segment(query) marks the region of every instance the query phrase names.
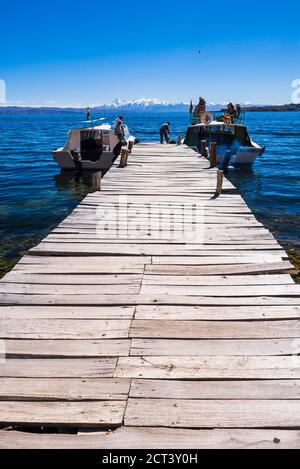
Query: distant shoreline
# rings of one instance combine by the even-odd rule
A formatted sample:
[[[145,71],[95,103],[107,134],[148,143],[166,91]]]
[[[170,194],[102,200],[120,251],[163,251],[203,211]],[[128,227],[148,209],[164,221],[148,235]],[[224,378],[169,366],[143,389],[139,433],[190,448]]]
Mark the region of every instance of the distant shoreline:
[[[243,112],[299,112],[300,110],[300,104],[289,104],[287,105],[275,105],[259,106],[247,107],[242,108]]]
[[[189,106],[179,105],[168,105],[164,106],[158,105],[160,106],[142,107],[118,107],[102,106],[91,108],[91,112],[104,113],[112,113],[117,114],[122,112],[139,113],[164,113],[185,112],[189,112]],[[58,107],[38,107],[6,106],[0,106],[0,115],[7,114],[55,114],[59,113],[63,114],[68,113],[86,113],[86,108]],[[300,112],[300,104],[288,104],[284,105],[258,105],[242,107],[242,112]],[[207,111],[215,110],[217,109],[211,109],[209,105]],[[223,105],[218,108],[221,110]]]

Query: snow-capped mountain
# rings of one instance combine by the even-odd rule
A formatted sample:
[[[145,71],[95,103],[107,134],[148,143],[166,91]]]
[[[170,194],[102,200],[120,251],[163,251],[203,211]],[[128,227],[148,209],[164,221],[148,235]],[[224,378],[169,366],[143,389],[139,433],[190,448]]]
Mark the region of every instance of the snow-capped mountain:
[[[189,105],[188,103],[181,102],[177,103],[173,103],[158,99],[159,98],[142,98],[135,100],[127,100],[117,99],[112,102],[108,104],[97,106],[97,109],[106,110],[131,111],[139,112],[140,111],[144,112],[147,111],[184,111],[188,109]]]
[[[189,103],[185,102],[180,102],[174,103],[166,101],[156,98],[141,98],[136,100],[129,100],[117,99],[112,102],[108,104],[100,105],[95,108],[96,110],[109,111],[109,110],[123,112],[145,112],[149,111],[154,112],[184,112],[188,111],[189,107]],[[224,104],[207,103],[207,111],[217,111],[225,107]]]
[[[172,103],[155,98],[139,98],[141,99],[125,101],[127,100],[117,99],[115,100],[107,106],[109,106],[115,108],[127,106],[125,107],[140,107],[161,106],[165,106],[172,105]],[[181,104],[186,104],[184,103],[178,103]]]

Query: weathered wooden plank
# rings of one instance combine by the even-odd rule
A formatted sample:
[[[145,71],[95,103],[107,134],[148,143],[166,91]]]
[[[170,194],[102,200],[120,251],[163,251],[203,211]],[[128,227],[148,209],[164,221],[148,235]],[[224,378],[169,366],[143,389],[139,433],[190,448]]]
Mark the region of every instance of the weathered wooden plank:
[[[73,266],[84,266],[94,264],[109,264],[111,267],[116,266],[135,266],[144,265],[151,262],[151,257],[143,256],[101,256],[100,260],[98,256],[68,256],[64,257],[56,256],[41,256],[25,255],[20,261],[17,265],[35,265],[33,264],[41,265],[39,264],[46,265],[56,265],[59,267],[68,265]]]
[[[87,401],[114,400],[118,401],[127,399],[129,392],[131,380],[127,379],[105,378],[87,378],[83,379],[79,378],[35,378],[34,380],[30,378],[2,378],[0,381],[0,400],[6,400],[13,401],[17,400],[26,401]]]
[[[129,333],[130,337],[139,338],[175,338],[198,339],[233,339],[274,338],[300,338],[300,320],[276,321],[241,321],[190,321],[141,320],[133,320]]]
[[[167,236],[172,238],[172,231],[177,231],[180,227],[180,234],[176,233],[176,238],[173,234],[174,239],[183,238],[196,240],[199,244],[207,241],[207,236],[214,236],[231,238],[235,236],[247,236],[249,237],[253,235],[253,239],[261,238],[264,239],[274,239],[268,233],[262,225],[252,224],[248,224],[233,225],[229,223],[216,224],[216,223],[205,224],[197,222],[183,223],[183,220],[177,223],[171,223],[167,220],[162,222],[157,220],[154,220],[148,223],[143,220],[132,220],[132,222],[125,219],[115,223],[109,221],[95,222],[86,220],[82,221],[69,219],[61,223],[58,227],[65,228],[87,229],[92,230],[96,233],[101,233],[108,235],[112,235],[116,238],[132,233],[136,236],[153,231],[157,234],[164,231]],[[34,256],[34,250],[29,252]],[[184,225],[187,225],[184,231]],[[193,237],[191,235],[190,231],[192,231]]]
[[[137,449],[252,449],[300,449],[300,432],[296,430],[225,429],[202,430],[155,427],[122,427],[112,432],[84,433],[78,435],[58,434],[42,434],[0,430],[0,449],[7,449],[126,449],[130,448]]]
[[[7,357],[44,357],[48,358],[53,357],[59,358],[76,357],[101,357],[128,356],[130,347],[131,341],[126,339],[118,339],[100,340],[96,339],[90,340],[83,340],[80,336],[80,340],[57,339],[53,340],[40,340],[36,339],[32,340],[26,338],[22,340],[18,339],[5,339],[5,352]]]
[[[186,381],[133,379],[130,390],[130,397],[134,398],[165,399],[197,399],[214,400],[239,399],[256,400],[260,399],[267,400],[271,400],[280,399],[278,400],[300,399],[300,380],[275,380],[243,381]]]
[[[55,425],[89,427],[109,426],[114,427],[122,424],[126,403],[122,401],[66,402],[42,402],[0,401],[0,406],[1,424],[8,425],[23,425],[48,426]]]
[[[221,320],[225,321],[244,320],[254,320],[261,319],[265,320],[282,319],[300,319],[300,306],[210,306],[198,306],[150,305],[140,305],[136,307],[135,319],[144,320],[204,320],[210,321]]]
[[[87,196],[74,210],[72,213],[81,214],[86,214],[97,213],[97,209],[100,208],[111,209],[120,207],[120,204],[123,208],[130,209],[140,209],[145,211],[148,210],[158,211],[160,209],[171,209],[175,211],[183,210],[181,209],[197,206],[194,202],[190,205],[180,203],[174,200],[172,203],[164,202],[143,203],[138,201],[132,202],[122,202],[114,201],[110,202],[104,197],[103,199],[91,200]],[[220,214],[232,217],[234,216],[255,217],[247,206],[241,206],[236,209],[231,207],[229,202],[227,206],[216,206],[218,205],[211,206],[209,200],[208,203],[202,201],[202,206],[207,214],[214,216]]]
[[[159,200],[148,202],[142,199],[142,196],[138,196],[135,200],[127,201],[117,200],[116,198],[110,202],[108,198],[102,193],[101,195],[102,199],[89,199],[87,196],[76,209],[78,213],[94,213],[98,208],[103,209],[108,209],[119,208],[121,206],[127,209],[134,208],[144,210],[155,210],[172,208],[174,210],[178,210],[184,207],[190,208],[191,207],[197,207],[199,201],[192,197],[189,203],[186,199],[181,203],[174,197],[172,202],[170,201],[165,201],[162,195]],[[227,199],[227,204],[216,204],[214,201],[201,199],[201,206],[205,212],[214,215],[219,214],[223,215],[224,214],[232,216],[236,215],[239,216],[251,216],[252,214],[251,210],[246,205],[238,204],[231,205],[230,199]]]
[[[273,428],[299,427],[300,422],[300,404],[299,400],[264,400],[249,401],[245,400],[184,400],[162,399],[137,399],[129,398],[125,415],[125,426],[155,426],[174,427],[197,428]]]
[[[67,242],[97,243],[113,245],[127,244],[131,245],[148,244],[157,244],[169,248],[169,244],[179,246],[185,243],[191,246],[196,246],[199,250],[201,245],[193,240],[183,237],[182,240],[177,240],[170,237],[168,238],[164,237],[164,238],[157,236],[155,239],[152,235],[151,239],[152,240],[129,236],[128,237],[120,236],[117,238],[109,238],[101,232],[101,236],[93,230],[85,229],[78,229],[74,228],[70,229],[56,227],[46,239],[50,242],[62,241]],[[234,246],[238,250],[261,250],[265,249],[274,250],[282,250],[281,246],[273,239],[256,239],[252,240],[247,238],[232,240],[229,238],[222,239],[216,236],[215,241],[202,243],[203,249],[214,250],[220,249],[227,250],[232,250]]]
[[[198,245],[188,245],[176,247],[173,245],[171,248],[162,246],[147,244],[149,245],[141,245],[119,244],[103,245],[100,241],[97,243],[82,243],[77,240],[76,243],[60,241],[42,243],[36,248],[31,249],[30,253],[54,254],[58,253],[66,255],[87,253],[90,255],[103,255],[107,254],[116,255],[133,255],[174,256],[206,257],[219,256],[223,258],[227,256],[234,258],[241,256],[249,257],[262,255],[264,258],[275,255],[282,257],[286,257],[285,251],[278,249],[271,249],[267,248],[261,251],[255,250],[223,250],[222,246],[217,250],[197,249]]]
[[[123,208],[127,211],[124,213],[125,217],[120,221],[127,220],[133,221],[137,219],[145,221],[146,223],[150,220],[154,221],[166,221],[177,222],[182,220],[185,222],[193,222],[200,223],[201,221],[198,216],[197,210],[199,207],[186,205],[181,207],[175,207],[171,205],[167,206],[146,206],[128,205]],[[98,221],[102,222],[105,214],[105,221],[116,222],[115,211],[121,209],[119,205],[109,206],[100,204],[94,209],[85,209],[79,208],[74,210],[68,218],[68,221],[89,221],[93,222]],[[252,214],[233,213],[233,214],[219,212],[204,209],[205,213],[205,221],[209,224],[218,224],[229,223],[241,225],[247,222],[247,226],[262,226]],[[52,239],[50,235],[43,239],[45,240]]]
[[[145,356],[140,358],[133,357],[125,358],[119,358],[114,377],[124,377],[154,379],[262,379],[300,379],[300,356],[284,357],[211,357],[179,357],[175,356],[161,357],[152,357]]]
[[[188,295],[218,297],[235,297],[265,296],[300,296],[300,285],[277,285],[275,289],[273,285],[253,285],[241,286],[237,285],[233,286],[229,285],[230,286],[219,285],[215,286],[201,285],[166,285],[162,284],[160,285],[142,284],[141,290],[141,294],[149,295],[153,294],[166,295]]]
[[[206,233],[206,226],[204,232],[204,236],[192,238],[182,233],[180,239],[176,238],[173,233],[165,232],[154,230],[148,230],[146,233],[129,230],[124,233],[121,231],[115,236],[110,232],[111,243],[118,244],[122,243],[137,244],[142,242],[147,244],[150,242],[169,243],[178,244],[178,242],[193,245],[202,243],[206,246],[211,244],[222,246],[231,245],[231,249],[236,245],[240,246],[245,245],[266,245],[270,244],[270,250],[275,246],[274,239],[268,232],[263,231],[259,233],[248,232],[242,234],[238,233],[231,235],[226,231],[216,233],[215,231],[209,230]],[[95,227],[80,227],[76,224],[68,227],[62,227],[58,226],[53,232],[58,235],[73,234],[83,236],[89,235],[93,238],[97,237],[97,242],[104,240],[107,242],[108,232],[101,229],[96,230]]]
[[[36,274],[24,273],[13,270],[5,275],[2,279],[2,282],[11,283],[45,284],[58,284],[79,286],[82,285],[122,285],[135,284],[141,282],[142,275],[118,274],[112,275],[108,274],[104,275],[100,274],[91,275],[65,274]]]
[[[225,265],[204,266],[182,265],[146,265],[145,270],[145,274],[182,275],[232,275],[249,274],[286,272],[294,268],[288,260],[275,263],[257,263],[246,265]]]
[[[111,265],[108,263],[103,264],[99,262],[97,264],[93,263],[81,265],[77,264],[56,265],[55,263],[51,264],[23,264],[19,263],[14,267],[14,271],[20,271],[24,273],[49,274],[63,274],[61,273],[72,274],[103,274],[107,273],[110,274],[119,274],[124,273],[131,274],[142,274],[144,270],[144,265],[132,265],[120,264]]]
[[[72,378],[76,377],[81,378],[112,378],[116,366],[117,358],[77,359],[70,358],[66,359],[44,359],[7,359],[5,363],[0,363],[0,376],[17,378],[21,377],[32,378]]]
[[[8,294],[0,293],[0,304],[5,305],[55,305],[61,306],[68,305],[76,306],[83,305],[96,306],[107,305],[111,306],[124,305],[141,305],[154,304],[177,305],[190,305],[194,306],[198,305],[215,306],[250,306],[254,305],[261,306],[275,306],[300,305],[300,297],[263,297],[259,296],[255,297],[216,297],[194,296],[166,295],[157,295],[153,296],[145,295],[83,295],[46,295],[48,294],[40,295]]]
[[[248,257],[244,256],[227,257],[225,256],[221,257],[215,256],[217,257],[206,256],[208,257],[194,257],[190,256],[182,257],[160,256],[162,257],[153,256],[153,265],[158,265],[207,265],[246,264],[256,264],[260,262],[263,263],[273,263],[282,261],[281,257],[274,254],[269,255],[261,254],[256,253]]]
[[[80,213],[94,212],[99,208],[107,208],[111,209],[115,207],[132,208],[151,209],[156,210],[160,208],[171,208],[175,210],[182,209],[181,207],[198,206],[198,198],[192,197],[189,205],[186,201],[178,200],[178,196],[171,199],[173,200],[165,200],[164,195],[154,200],[148,201],[141,195],[136,197],[130,196],[127,198],[119,200],[120,199],[110,195],[105,195],[105,191],[101,191],[101,195],[93,197],[91,198],[88,194],[75,209],[73,213]],[[240,197],[240,203],[235,202],[232,206],[231,199],[227,198],[226,204],[221,203],[221,198],[219,201],[215,200],[202,200],[201,205],[204,209],[206,213],[210,213],[214,216],[216,213],[225,214],[232,216],[236,214],[239,215],[253,216],[252,212],[247,206],[244,201]],[[198,173],[197,177],[201,177],[201,173]],[[178,185],[178,176],[176,176],[177,183]]]
[[[276,339],[244,340],[235,339],[233,340],[220,340],[204,339],[200,340],[150,339],[133,339],[130,351],[130,356],[167,356],[171,355],[176,356],[259,356],[271,355],[269,356],[286,355],[295,355],[298,346],[300,350],[300,337],[298,345],[295,339],[290,338],[288,339]]]
[[[8,283],[0,282],[0,292],[4,293],[27,294],[31,295],[34,294],[40,295],[47,294],[72,295],[79,295],[83,290],[85,294],[137,294],[140,289],[140,284],[136,283],[128,284],[119,284],[85,285],[87,284],[81,285],[80,283],[71,285],[57,284],[52,284]]]
[[[262,285],[293,285],[294,282],[291,276],[287,274],[277,275],[234,275],[236,276],[224,275],[221,276],[217,275],[212,276],[182,275],[178,276],[156,275],[145,274],[143,277],[143,286],[148,285],[169,285],[190,286],[194,286],[198,285],[203,286],[212,286],[216,285],[221,286],[225,286]]]
[[[92,339],[127,338],[129,333],[130,321],[126,320],[80,320],[66,319],[62,320],[42,319],[2,319],[0,322],[0,336],[3,338],[52,339]]]
[[[108,246],[111,250],[115,245],[117,250],[119,246],[123,248],[128,245],[132,250],[131,246],[134,245],[134,247],[138,252],[138,246],[145,245],[148,247],[153,246],[164,248],[165,251],[172,255],[174,247],[183,249],[194,250],[219,251],[217,250],[228,251],[235,249],[235,254],[239,251],[264,251],[262,250],[274,251],[282,253],[282,248],[278,244],[271,240],[258,241],[252,244],[245,242],[245,244],[239,244],[225,240],[224,242],[216,240],[216,244],[200,244],[195,241],[190,241],[186,238],[178,239],[178,240],[170,238],[154,238],[152,233],[151,239],[139,238],[114,238],[108,239],[101,231],[100,236],[96,237],[96,235],[88,232],[83,233],[79,232],[69,233],[62,231],[50,235],[49,243],[63,242],[68,243],[98,244],[104,246]],[[122,275],[120,279],[122,281]]]
[[[187,196],[181,193],[178,196],[178,186],[177,188],[177,193],[169,195],[163,194],[138,194],[130,193],[126,194],[126,199],[124,199],[126,203],[133,203],[137,202],[145,204],[153,203],[157,203],[161,204],[163,202],[182,205],[187,200],[189,204],[194,203],[199,203],[199,195],[195,195]],[[240,195],[230,194],[225,194],[225,192],[219,200],[210,200],[207,196],[203,196],[206,206],[215,207],[227,207],[231,206],[237,208],[243,208],[247,207],[246,203],[243,200]],[[85,202],[91,201],[93,203],[108,201],[109,203],[120,202],[120,195],[124,195],[118,191],[114,193],[103,188],[100,196],[96,194],[90,194],[85,198]],[[180,174],[181,170],[177,173]],[[149,175],[148,170],[147,173]]]
[[[114,229],[117,227],[122,228],[134,229],[139,226],[139,230],[146,228],[171,227],[175,229],[181,225],[192,228],[196,225],[209,228],[212,224],[218,230],[225,225],[230,225],[234,228],[262,228],[262,224],[257,222],[255,219],[238,217],[225,217],[221,215],[217,216],[205,215],[205,225],[196,212],[193,216],[192,212],[175,213],[164,209],[166,213],[158,214],[150,214],[146,212],[126,215],[123,218],[116,221],[116,217],[114,213],[108,214],[103,220],[103,215],[89,215],[82,216],[81,214],[69,216],[67,220],[59,225],[62,226],[67,226],[70,224],[77,224],[80,226],[86,225],[93,226],[97,223],[96,228],[99,229],[107,228]],[[45,239],[37,246],[41,248],[49,243],[49,239]],[[30,252],[39,251],[39,249],[34,249]]]
[[[83,319],[87,320],[92,319],[102,320],[111,319],[115,319],[124,320],[133,318],[135,307],[127,306],[94,306],[96,307],[90,306],[40,306],[29,305],[25,306],[0,306],[0,319],[49,319]]]

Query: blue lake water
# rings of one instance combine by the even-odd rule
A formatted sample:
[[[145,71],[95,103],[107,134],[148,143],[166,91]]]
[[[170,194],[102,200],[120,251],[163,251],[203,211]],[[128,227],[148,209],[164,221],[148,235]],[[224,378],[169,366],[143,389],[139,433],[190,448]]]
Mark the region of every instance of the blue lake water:
[[[34,245],[65,217],[90,190],[89,180],[77,180],[64,177],[53,160],[51,151],[65,142],[68,128],[81,126],[84,116],[78,113],[41,115],[34,114],[10,115],[0,114],[0,238],[1,242],[0,257],[0,270],[5,271],[29,248]],[[253,211],[289,250],[292,255],[298,256],[300,251],[300,113],[271,113],[247,113],[247,123],[251,137],[258,143],[266,146],[266,153],[258,159],[251,172],[230,172],[229,177],[242,194]],[[145,142],[158,141],[158,131],[160,124],[166,120],[171,121],[173,136],[184,135],[188,122],[188,115],[183,113],[161,114],[126,114],[126,120],[133,134]],[[117,116],[108,116],[108,122]]]

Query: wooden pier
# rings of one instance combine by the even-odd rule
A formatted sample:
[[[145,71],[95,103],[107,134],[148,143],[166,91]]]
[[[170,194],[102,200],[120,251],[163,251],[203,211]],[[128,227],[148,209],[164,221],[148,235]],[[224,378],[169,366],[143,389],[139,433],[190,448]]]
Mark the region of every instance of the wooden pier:
[[[101,182],[101,190],[88,195],[41,243],[30,251],[0,283],[1,346],[7,357],[0,365],[0,448],[300,448],[300,285],[295,284],[290,274],[292,267],[285,252],[266,228],[259,223],[229,181],[224,179],[222,195],[214,198],[217,169],[209,169],[209,162],[185,146],[147,144],[135,146],[126,168],[113,167]],[[140,227],[135,225],[137,215]]]

